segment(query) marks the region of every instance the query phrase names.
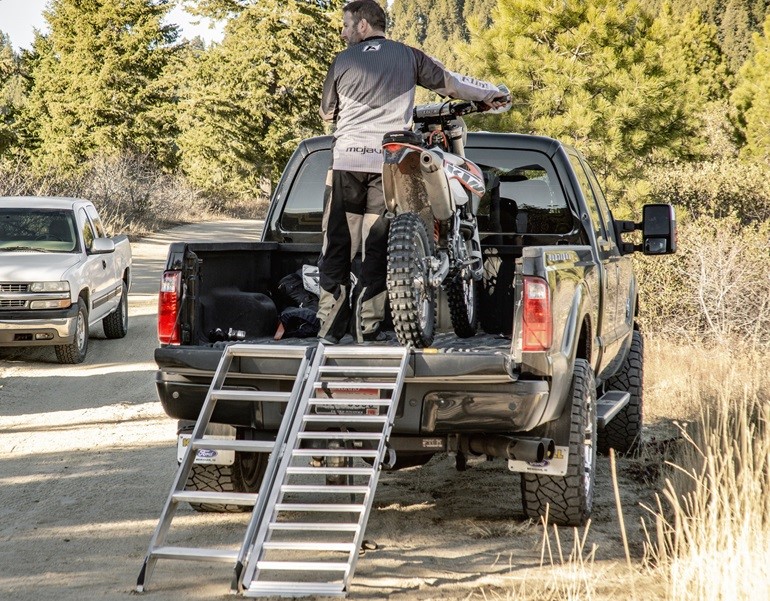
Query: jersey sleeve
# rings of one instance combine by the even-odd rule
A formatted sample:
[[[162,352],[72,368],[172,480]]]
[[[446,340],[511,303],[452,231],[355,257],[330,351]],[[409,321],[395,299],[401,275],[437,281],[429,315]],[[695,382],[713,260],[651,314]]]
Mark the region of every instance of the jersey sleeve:
[[[498,88],[491,83],[449,71],[437,60],[417,49],[411,48],[415,55],[417,66],[417,83],[444,96],[468,100],[488,102],[500,94]]]

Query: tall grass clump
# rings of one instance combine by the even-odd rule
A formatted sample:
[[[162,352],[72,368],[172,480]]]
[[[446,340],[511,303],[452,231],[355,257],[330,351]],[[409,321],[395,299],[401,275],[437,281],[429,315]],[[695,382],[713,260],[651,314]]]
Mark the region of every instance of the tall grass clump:
[[[726,388],[716,404],[704,407],[698,420],[682,431],[683,444],[667,478],[657,507],[653,508],[654,528],[648,531],[646,551],[648,561],[666,576],[667,598],[673,601],[749,600],[770,599],[770,407],[757,396],[735,388]]]

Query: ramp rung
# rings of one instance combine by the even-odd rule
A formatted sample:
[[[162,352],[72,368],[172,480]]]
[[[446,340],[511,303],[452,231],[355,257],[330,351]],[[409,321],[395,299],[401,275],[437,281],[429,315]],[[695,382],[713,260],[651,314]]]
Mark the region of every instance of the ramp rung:
[[[262,560],[257,562],[256,567],[261,570],[275,570],[298,571],[317,571],[348,572],[349,566],[347,563],[335,562],[294,562],[266,561]]]
[[[308,401],[309,405],[314,406],[343,407],[359,407],[363,405],[368,406],[387,407],[392,404],[392,399],[376,399],[356,398],[352,399],[318,398],[313,398]]]
[[[306,503],[279,503],[274,506],[277,511],[314,512],[345,513],[359,513],[365,511],[365,505],[359,504],[340,504]]]
[[[358,532],[360,528],[359,524],[349,523],[317,522],[273,522],[268,525],[271,530],[292,531],[337,532]]]
[[[330,381],[326,380],[324,381],[314,382],[313,386],[315,390],[322,390],[326,389],[337,390],[345,390],[366,388],[370,389],[389,390],[393,390],[396,385],[394,382],[360,382],[338,381]]]
[[[151,555],[156,558],[177,559],[231,563],[235,562],[238,555],[237,551],[206,548],[199,548],[167,546],[153,548]]]
[[[236,357],[262,357],[274,359],[277,358],[302,359],[306,354],[308,350],[304,347],[300,347],[284,345],[259,345],[238,343],[240,344],[227,346],[225,352],[231,356]]]
[[[291,393],[266,391],[218,389],[211,392],[211,398],[220,401],[268,401],[286,403],[290,399]]]
[[[172,498],[178,502],[228,504],[246,506],[252,506],[256,503],[258,496],[256,493],[215,492],[202,491],[179,491],[172,494]]]
[[[348,449],[344,448],[334,449],[297,449],[293,451],[293,456],[300,457],[347,457],[370,458],[376,458],[380,455],[376,449]]]
[[[354,366],[350,365],[346,366],[340,366],[324,365],[319,367],[319,372],[325,374],[341,374],[370,375],[374,374],[393,375],[400,373],[399,367],[375,366]]]
[[[287,474],[296,475],[310,475],[314,474],[321,475],[349,475],[372,476],[375,471],[373,468],[339,467],[340,468],[328,467],[292,466],[287,469]]]
[[[355,545],[351,543],[307,542],[296,542],[292,541],[282,542],[271,541],[263,543],[263,548],[267,550],[306,550],[351,552],[355,550]]]
[[[297,433],[298,438],[308,440],[379,440],[382,438],[382,434],[378,432],[357,432],[353,431],[343,432],[321,432],[305,431]]]
[[[325,493],[334,494],[339,493],[348,494],[366,494],[370,492],[369,486],[341,485],[283,485],[281,488],[282,492],[287,493]]]
[[[260,452],[264,453],[273,451],[274,447],[274,443],[270,441],[242,440],[207,438],[197,439],[191,443],[194,449],[204,449],[227,450],[246,452]]]
[[[345,594],[344,584],[335,582],[331,583],[275,581],[254,581],[243,593],[244,596],[262,597],[269,596],[295,596],[299,595],[304,596],[316,595],[325,596],[341,596]]]
[[[338,424],[343,423],[377,423],[382,424],[388,422],[388,416],[386,415],[377,416],[355,415],[333,414],[335,415],[303,415],[303,422],[330,423]]]
[[[370,358],[400,360],[404,355],[405,351],[404,347],[372,346],[359,345],[361,346],[333,346],[335,347],[324,346],[324,352],[325,358],[334,359],[348,359],[359,360],[363,357]]]

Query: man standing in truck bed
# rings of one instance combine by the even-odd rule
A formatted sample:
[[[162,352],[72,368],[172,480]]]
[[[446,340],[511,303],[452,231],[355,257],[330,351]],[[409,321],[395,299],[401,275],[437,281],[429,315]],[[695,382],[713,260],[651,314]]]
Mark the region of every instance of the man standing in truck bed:
[[[419,50],[385,38],[386,18],[384,10],[373,0],[356,0],[344,6],[341,36],[349,46],[333,60],[324,84],[320,113],[324,120],[335,122],[331,183],[331,194],[327,199],[324,214],[324,238],[320,271],[320,296],[318,314],[321,324],[319,337],[330,343],[336,343],[347,333],[350,317],[350,270],[352,257],[362,248],[362,261],[359,291],[354,306],[356,338],[358,342],[384,339],[379,327],[384,316],[387,293],[386,286],[388,221],[385,217],[385,206],[381,180],[382,156],[381,144],[384,134],[390,131],[407,129],[411,123],[416,85],[420,85],[445,96],[486,102],[492,109],[504,105],[509,98],[492,84],[447,71],[440,63]]]

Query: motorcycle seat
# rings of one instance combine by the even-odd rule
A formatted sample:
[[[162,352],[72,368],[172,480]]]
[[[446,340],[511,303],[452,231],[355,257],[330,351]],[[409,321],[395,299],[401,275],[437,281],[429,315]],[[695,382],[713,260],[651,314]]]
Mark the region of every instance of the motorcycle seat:
[[[405,130],[399,130],[397,131],[392,131],[385,134],[383,138],[383,144],[393,143],[408,144],[418,146],[423,146],[423,139],[421,135],[413,131]]]

